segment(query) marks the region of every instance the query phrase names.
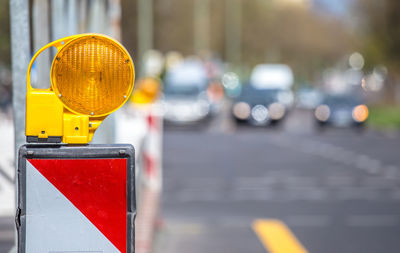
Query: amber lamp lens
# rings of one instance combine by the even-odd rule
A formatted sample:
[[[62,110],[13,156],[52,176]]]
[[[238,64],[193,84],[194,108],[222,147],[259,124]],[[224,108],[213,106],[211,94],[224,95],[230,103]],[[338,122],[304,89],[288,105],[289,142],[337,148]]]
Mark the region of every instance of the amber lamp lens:
[[[68,109],[79,114],[94,116],[104,116],[118,109],[128,98],[132,90],[134,81],[134,68],[128,53],[118,44],[109,38],[100,36],[88,36],[74,40],[61,49],[57,54],[52,66],[51,73],[52,87],[56,94]]]

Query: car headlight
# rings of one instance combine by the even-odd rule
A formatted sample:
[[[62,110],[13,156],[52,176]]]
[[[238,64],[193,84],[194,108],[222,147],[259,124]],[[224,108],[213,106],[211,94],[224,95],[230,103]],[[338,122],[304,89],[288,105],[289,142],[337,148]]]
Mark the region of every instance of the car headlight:
[[[251,110],[250,105],[244,102],[239,102],[235,104],[233,108],[233,113],[236,118],[243,120],[247,119],[250,115]]]
[[[315,116],[319,121],[323,121],[324,122],[328,120],[330,116],[331,112],[330,113],[330,108],[326,105],[321,105],[317,107],[315,111]]]
[[[268,107],[269,111],[270,117],[272,120],[278,120],[282,118],[285,114],[285,106],[280,103],[273,103]]]
[[[261,105],[257,105],[253,107],[251,111],[251,116],[252,114],[253,119],[259,122],[262,122],[267,120],[269,115],[268,109],[265,106]]]
[[[204,116],[208,114],[210,109],[210,105],[207,101],[203,100],[201,100],[195,104],[192,109],[194,112],[195,113],[200,116]]]
[[[369,113],[368,109],[366,105],[358,105],[353,109],[352,114],[353,119],[357,122],[364,122],[368,117]]]

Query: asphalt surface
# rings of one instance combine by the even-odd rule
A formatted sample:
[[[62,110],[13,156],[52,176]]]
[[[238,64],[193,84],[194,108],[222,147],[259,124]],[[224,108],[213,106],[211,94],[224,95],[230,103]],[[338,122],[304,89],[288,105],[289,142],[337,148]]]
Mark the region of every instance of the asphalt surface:
[[[14,225],[13,218],[11,217],[0,217],[0,252],[2,253],[6,253],[12,248],[14,241],[14,229],[13,231]]]
[[[281,129],[251,128],[237,128],[226,123],[224,128],[213,127],[200,131],[168,129],[164,136],[164,178],[163,209],[164,225],[157,239],[157,253],[238,252],[272,252],[270,245],[263,244],[251,226],[257,219],[282,221],[308,252],[341,253],[397,252],[400,247],[400,156],[400,139],[397,133],[381,133],[370,130],[360,132],[350,129],[330,129],[321,133],[314,130],[310,113],[305,111],[294,112]],[[278,239],[272,239],[272,243],[279,243]]]

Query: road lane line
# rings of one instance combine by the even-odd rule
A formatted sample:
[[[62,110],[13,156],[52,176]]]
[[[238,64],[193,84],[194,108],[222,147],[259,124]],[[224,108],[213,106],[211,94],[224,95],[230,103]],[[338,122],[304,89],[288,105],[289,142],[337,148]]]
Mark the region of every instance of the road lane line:
[[[355,152],[347,148],[338,146],[322,141],[308,140],[304,140],[301,138],[297,138],[297,140],[293,140],[289,141],[279,136],[268,139],[272,142],[272,143],[280,147],[294,149],[299,150],[305,153],[312,155],[318,156],[341,164],[347,166],[351,166],[359,169],[372,175],[379,175],[382,171],[383,177],[387,173],[392,174],[390,173],[398,174],[400,168],[396,166],[392,165],[386,165],[384,161],[369,156],[365,154]],[[392,168],[388,171],[386,170],[388,167]],[[394,178],[389,176],[388,178]]]
[[[308,253],[308,252],[284,223],[278,220],[257,220],[253,222],[252,227],[254,231],[259,238],[262,243],[267,251],[271,253]]]
[[[354,215],[346,218],[346,225],[354,227],[394,227],[398,226],[400,220],[398,215]]]

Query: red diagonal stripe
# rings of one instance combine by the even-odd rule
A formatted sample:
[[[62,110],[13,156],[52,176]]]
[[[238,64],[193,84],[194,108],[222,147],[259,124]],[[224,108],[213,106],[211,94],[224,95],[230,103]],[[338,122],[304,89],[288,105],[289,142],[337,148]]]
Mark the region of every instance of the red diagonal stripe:
[[[68,159],[29,159],[28,161],[50,182],[78,209],[87,217],[120,252],[126,253],[127,237],[127,159],[76,159],[72,160]]]

